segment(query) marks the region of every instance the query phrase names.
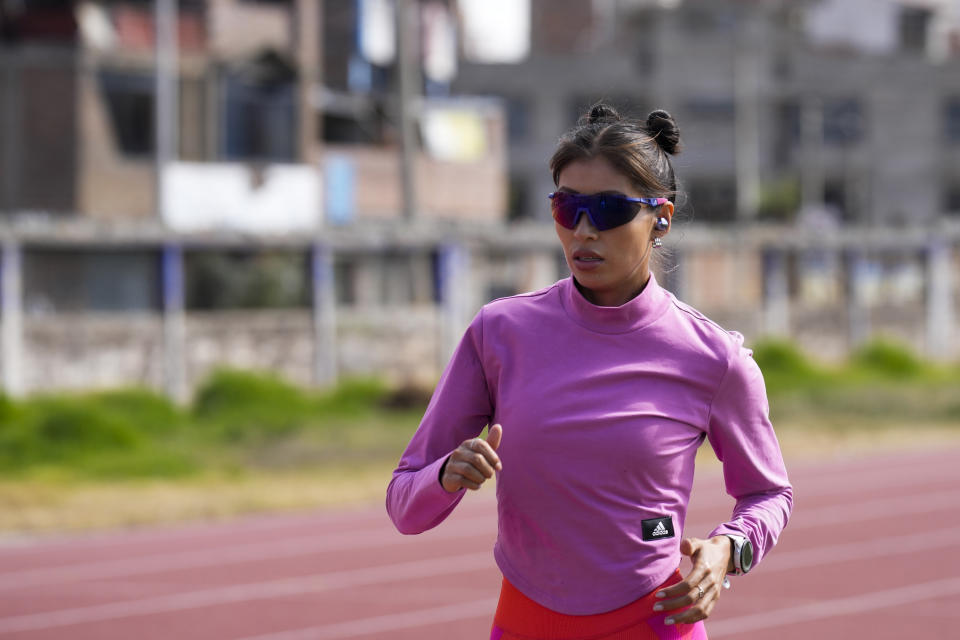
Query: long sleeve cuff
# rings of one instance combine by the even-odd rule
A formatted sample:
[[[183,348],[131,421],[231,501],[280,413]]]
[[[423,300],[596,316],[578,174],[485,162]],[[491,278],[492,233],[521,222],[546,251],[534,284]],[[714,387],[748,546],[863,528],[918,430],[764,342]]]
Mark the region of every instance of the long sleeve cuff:
[[[709,533],[708,537],[731,534],[747,538],[753,546],[754,552],[753,567],[757,566],[776,544],[780,534],[786,525],[792,510],[792,487],[786,486],[777,491],[746,497],[738,501],[732,520],[721,524]]]
[[[446,491],[440,483],[439,472],[448,456],[443,457],[417,471],[396,471],[388,488],[386,504],[388,513],[397,529],[404,534],[416,534],[431,529],[446,519],[466,493],[465,488],[453,493]]]

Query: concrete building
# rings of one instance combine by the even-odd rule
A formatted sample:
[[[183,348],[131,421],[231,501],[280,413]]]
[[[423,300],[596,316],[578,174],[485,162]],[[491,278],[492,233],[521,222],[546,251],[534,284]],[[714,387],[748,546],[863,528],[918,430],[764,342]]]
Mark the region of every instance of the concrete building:
[[[594,100],[605,99],[641,118],[657,106],[669,109],[680,125],[685,147],[676,164],[688,197],[684,209],[691,220],[708,223],[745,219],[793,220],[800,209],[825,204],[832,214],[846,223],[895,225],[926,223],[960,211],[960,176],[956,159],[960,129],[960,33],[955,2],[889,0],[856,2],[840,1],[729,0],[623,1],[534,0],[532,4],[532,49],[528,58],[514,66],[463,64],[453,86],[456,91],[497,95],[507,101],[510,127],[511,216],[547,218],[546,195],[553,187],[545,164],[558,138]]]
[[[9,393],[136,384],[166,389],[181,400],[217,365],[273,369],[303,384],[327,384],[338,375],[378,375],[430,384],[477,307],[493,298],[545,286],[566,275],[544,198],[553,187],[545,164],[558,138],[596,98],[604,98],[642,118],[654,106],[674,112],[687,145],[675,163],[684,188],[679,221],[656,268],[662,282],[712,318],[753,338],[789,335],[819,357],[839,358],[874,332],[887,333],[941,358],[960,355],[960,219],[960,146],[960,78],[955,71],[953,2],[879,0],[862,40],[843,39],[844,1],[655,0],[179,0],[176,25],[161,42],[177,42],[175,84],[158,79],[153,1],[0,2],[0,211],[3,384]],[[159,154],[157,128],[178,134]],[[420,42],[423,64],[398,64],[413,57]],[[495,4],[498,21],[482,18]]]
[[[155,131],[161,116],[154,68],[157,52],[154,3],[131,0],[51,2],[4,2],[0,70],[0,212],[31,212],[112,222],[161,222],[176,228],[189,217],[188,230],[224,227],[223,218],[244,219],[243,213],[221,207],[222,218],[182,201],[196,200],[213,187],[224,200],[257,198],[267,205],[274,177],[283,188],[299,187],[312,198],[309,220],[265,226],[268,231],[307,231],[322,224],[333,203],[339,217],[332,222],[398,217],[402,200],[392,72],[387,66],[376,71],[388,81],[359,92],[340,81],[356,55],[354,14],[343,13],[353,2],[210,0],[188,0],[177,3],[172,42],[176,49],[171,114],[174,123],[170,172],[157,171]],[[417,102],[423,115],[424,140],[409,153],[423,218],[461,220],[502,218],[506,203],[504,117],[496,100],[438,97]],[[171,182],[167,191],[186,195],[158,215],[157,176],[164,173]],[[472,147],[452,149],[442,144],[445,132],[474,134]],[[322,189],[327,172],[338,187]],[[263,230],[253,220],[248,230]]]

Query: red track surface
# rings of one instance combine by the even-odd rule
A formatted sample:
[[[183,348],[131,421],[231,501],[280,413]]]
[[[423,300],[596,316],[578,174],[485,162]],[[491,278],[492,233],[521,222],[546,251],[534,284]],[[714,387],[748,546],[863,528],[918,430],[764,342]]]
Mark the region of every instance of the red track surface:
[[[433,532],[407,538],[394,531],[382,508],[109,534],[67,539],[0,544],[0,638],[99,640],[139,638],[296,640],[356,638],[368,640],[486,639],[501,579],[491,553],[496,527],[492,490],[469,495],[451,517]],[[708,624],[709,637],[739,639],[960,638],[960,449],[790,466],[795,489],[795,515],[775,551],[749,577],[735,578]],[[700,473],[686,531],[701,536],[730,513],[717,471]]]

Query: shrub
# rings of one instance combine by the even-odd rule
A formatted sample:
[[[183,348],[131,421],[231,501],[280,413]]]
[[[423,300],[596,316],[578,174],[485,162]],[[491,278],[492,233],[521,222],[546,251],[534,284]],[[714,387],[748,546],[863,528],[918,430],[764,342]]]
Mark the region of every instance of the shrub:
[[[382,381],[374,379],[347,379],[341,381],[336,387],[320,395],[317,405],[318,412],[328,415],[346,416],[360,414],[383,406],[387,403],[390,393]]]
[[[915,377],[925,372],[928,368],[908,347],[887,339],[875,339],[865,344],[855,351],[851,359],[853,365],[864,372],[891,378],[904,378]]]
[[[149,436],[159,436],[169,434],[177,430],[185,424],[186,416],[165,395],[146,389],[132,388],[98,392],[91,395],[91,401],[105,412],[127,422],[137,430]]]
[[[816,366],[791,342],[770,339],[762,341],[753,346],[754,358],[763,373],[768,392],[772,394],[799,389],[808,389],[822,384],[828,375]]]
[[[753,347],[754,358],[764,372],[793,374],[800,373],[808,374],[814,371],[814,367],[803,352],[798,349],[792,342],[771,339],[759,342]]]
[[[202,426],[212,427],[214,436],[225,438],[232,441],[286,434],[304,426],[314,415],[310,400],[302,390],[273,374],[221,369],[217,371],[201,386],[196,395],[192,412]]]
[[[23,407],[15,408],[15,419],[6,421],[0,440],[0,467],[26,467],[36,464],[76,460],[94,451],[130,451],[144,444],[145,438],[132,423],[105,410],[87,396],[50,395],[32,398]]]

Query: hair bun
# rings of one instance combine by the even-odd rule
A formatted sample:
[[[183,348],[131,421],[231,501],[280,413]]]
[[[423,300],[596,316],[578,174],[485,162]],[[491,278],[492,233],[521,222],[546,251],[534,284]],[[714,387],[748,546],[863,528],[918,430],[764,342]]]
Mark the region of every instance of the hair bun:
[[[671,115],[665,110],[660,109],[652,111],[647,117],[646,128],[651,137],[655,139],[660,147],[664,151],[669,154],[676,154],[680,148],[680,139],[679,128]]]
[[[587,117],[587,123],[592,124],[603,122],[613,122],[620,121],[622,117],[613,107],[601,102],[592,106]]]

